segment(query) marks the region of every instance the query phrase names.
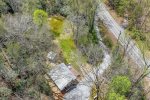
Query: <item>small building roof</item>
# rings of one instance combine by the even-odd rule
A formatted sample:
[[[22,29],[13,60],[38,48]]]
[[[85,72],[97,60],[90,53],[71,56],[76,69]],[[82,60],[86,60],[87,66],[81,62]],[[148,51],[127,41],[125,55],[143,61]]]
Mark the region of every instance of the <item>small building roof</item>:
[[[61,91],[68,85],[71,81],[76,79],[76,77],[69,69],[64,63],[62,63],[58,65],[47,74],[50,75],[50,76],[55,83]]]
[[[51,52],[48,53],[47,58],[50,58],[48,59],[53,60],[55,58],[56,54],[57,53],[55,53],[51,51]]]

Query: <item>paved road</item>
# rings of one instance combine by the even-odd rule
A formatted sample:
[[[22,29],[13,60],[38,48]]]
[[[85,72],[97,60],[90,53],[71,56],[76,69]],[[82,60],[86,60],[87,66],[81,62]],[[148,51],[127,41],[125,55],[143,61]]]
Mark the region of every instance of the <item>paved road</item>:
[[[101,19],[109,31],[118,39],[119,39],[120,44],[125,48],[125,47],[129,47],[127,49],[127,54],[139,67],[143,67],[145,66],[145,62],[144,61],[143,56],[140,50],[131,39],[129,36],[125,35],[125,32],[123,28],[116,22],[110,14],[105,6],[105,4],[101,3],[100,4],[97,10],[97,17]],[[149,64],[150,64],[148,60],[145,61]]]

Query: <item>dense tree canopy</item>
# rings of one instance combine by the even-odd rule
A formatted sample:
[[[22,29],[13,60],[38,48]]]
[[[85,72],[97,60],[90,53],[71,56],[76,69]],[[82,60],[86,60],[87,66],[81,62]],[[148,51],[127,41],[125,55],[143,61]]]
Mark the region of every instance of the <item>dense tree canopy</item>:
[[[117,93],[113,92],[112,92],[110,93],[109,94],[107,100],[126,100],[125,97]]]
[[[128,92],[129,92],[131,87],[131,83],[128,77],[124,76],[117,76],[113,78],[111,84],[111,88],[113,91],[122,95],[124,95]]]
[[[126,100],[130,95],[134,94],[135,98],[140,98],[144,95],[143,90],[144,90],[141,84],[136,85],[137,87],[131,87],[135,80],[132,71],[134,68],[130,65],[125,57],[125,53],[122,52],[123,50],[119,48],[120,46],[114,39],[104,23],[96,19],[97,12],[96,12],[99,7],[99,0],[0,0],[0,100],[10,100],[13,98],[17,99],[30,100],[37,100],[43,96],[48,98],[48,100],[54,99],[53,98],[52,90],[45,76],[51,69],[53,64],[66,63],[66,64],[71,63],[72,67],[78,70],[79,75],[83,79],[85,74],[84,71],[88,70],[87,73],[93,73],[93,75],[96,75],[96,81],[94,81],[97,91],[96,95],[98,100],[103,95],[103,100]],[[147,40],[148,36],[142,34],[141,26],[146,23],[149,15],[149,9],[145,14],[143,9],[144,5],[140,5],[142,0],[106,0],[116,13],[123,19],[127,20],[129,23],[127,30],[132,33],[131,38],[138,41],[143,41],[148,44]],[[108,69],[105,69],[104,74],[99,77],[98,72],[102,70],[94,71],[101,65],[103,61],[108,60],[104,58],[105,53],[107,58],[107,55],[111,55],[112,62]],[[47,55],[49,51],[53,51],[57,53],[56,61],[48,60]],[[96,22],[101,25],[97,27],[101,28],[99,33],[97,28],[95,28]],[[101,92],[101,86],[104,86],[104,95],[102,90]],[[98,37],[100,35],[102,39],[101,42]],[[103,42],[106,46],[106,47],[102,44]],[[109,73],[106,76],[105,73]],[[143,78],[142,74],[140,78]],[[103,82],[104,79],[107,82]],[[100,81],[102,78],[102,82]],[[126,75],[131,74],[133,75]]]

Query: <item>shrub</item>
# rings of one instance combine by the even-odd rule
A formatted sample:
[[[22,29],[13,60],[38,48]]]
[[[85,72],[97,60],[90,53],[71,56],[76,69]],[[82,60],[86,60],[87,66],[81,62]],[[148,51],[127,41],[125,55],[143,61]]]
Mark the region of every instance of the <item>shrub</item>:
[[[15,59],[19,57],[19,52],[21,48],[20,44],[19,43],[15,43],[11,42],[7,44],[7,51],[9,55],[13,58],[15,58]]]
[[[0,1],[0,17],[1,15],[1,14],[5,14],[8,8],[6,4],[6,3],[1,0]]]
[[[114,92],[112,92],[108,94],[108,96],[107,100],[126,100],[124,96]]]
[[[117,76],[113,78],[111,84],[111,91],[113,91],[120,94],[120,95],[124,95],[128,92],[129,92],[131,87],[131,83],[128,77],[124,76]]]
[[[140,32],[140,31],[135,28],[134,28],[130,31],[132,32],[131,35],[132,39],[138,40],[145,41],[146,39],[145,35]]]
[[[115,9],[120,16],[123,16],[128,7],[128,6],[130,2],[130,0],[109,0],[110,5],[114,8],[112,9]]]
[[[103,41],[107,47],[111,49],[113,45],[111,39],[110,39],[107,37],[106,36],[103,40]]]
[[[124,15],[124,14],[127,9],[130,2],[130,0],[120,0],[117,7],[117,11],[121,16]]]
[[[39,92],[34,89],[36,88],[30,87],[27,91],[27,95],[31,98],[35,100],[37,100],[39,96],[38,93]]]
[[[55,36],[59,36],[62,31],[63,33],[63,27],[64,21],[62,17],[60,16],[54,16],[56,17],[51,17],[49,21],[50,28],[52,32],[53,32]]]
[[[133,0],[130,2],[130,5],[128,9],[129,14],[128,12],[129,16],[129,24],[128,28],[130,28],[131,29],[136,27],[136,29],[141,29],[141,24],[142,26],[141,22],[140,18],[141,19],[143,15],[144,10],[143,12],[143,10],[142,5],[137,2],[136,1],[136,0],[135,1]]]
[[[40,91],[45,94],[47,95],[51,95],[51,91],[50,87],[48,83],[44,81],[41,81],[39,85]]]
[[[79,37],[78,40],[79,45],[88,45],[89,43],[87,35],[83,35]]]
[[[99,28],[101,35],[101,36],[103,39],[103,41],[108,48],[112,49],[113,45],[113,43],[111,39],[112,38],[110,38],[105,34],[109,32],[108,31],[106,27],[104,25],[100,19],[100,23],[101,23],[103,24],[99,24]]]
[[[0,87],[0,97],[4,97],[2,98],[10,96],[12,92],[12,90],[7,88],[8,87]],[[5,100],[5,99],[4,98],[4,100]]]
[[[38,75],[37,80],[38,81],[36,81],[39,88],[39,90],[42,94],[43,93],[47,95],[51,95],[51,89],[48,83],[43,77],[44,76]]]
[[[14,84],[13,89],[12,87],[13,92],[15,92],[19,94],[21,97],[23,95],[26,83],[26,80],[20,79],[19,79],[15,81]]]
[[[35,10],[33,16],[33,20],[35,24],[40,25],[41,25],[47,22],[48,16],[48,15],[45,11],[41,10]]]
[[[88,38],[90,42],[91,41],[93,44],[98,44],[98,39],[96,33],[96,31],[94,29],[92,32],[88,34]]]

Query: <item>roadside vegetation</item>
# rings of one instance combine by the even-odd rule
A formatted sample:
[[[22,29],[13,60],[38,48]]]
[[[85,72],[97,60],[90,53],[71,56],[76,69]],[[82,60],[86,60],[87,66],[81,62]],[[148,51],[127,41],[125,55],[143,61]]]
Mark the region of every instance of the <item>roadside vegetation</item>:
[[[108,100],[113,100],[117,99],[121,100],[125,100],[125,94],[126,96],[129,91],[130,91],[131,85],[131,83],[129,78],[125,76],[117,76],[113,78],[110,84],[110,86],[108,95],[107,99],[108,97]]]
[[[110,50],[114,50],[113,49],[115,46],[115,40],[112,40],[112,38],[109,32],[102,21],[100,19],[98,23],[99,23],[99,28],[102,39],[103,42]]]
[[[145,52],[148,57],[150,56],[149,53],[150,55],[150,44],[149,46],[150,31],[148,27],[149,27],[149,22],[150,24],[149,19],[150,19],[149,10],[150,4],[149,0],[109,0],[105,2],[110,6],[111,6],[111,8],[115,10],[119,16],[123,17],[124,19],[128,21],[128,26],[126,28],[126,33],[130,35],[133,40],[135,40],[136,43],[143,52]]]

